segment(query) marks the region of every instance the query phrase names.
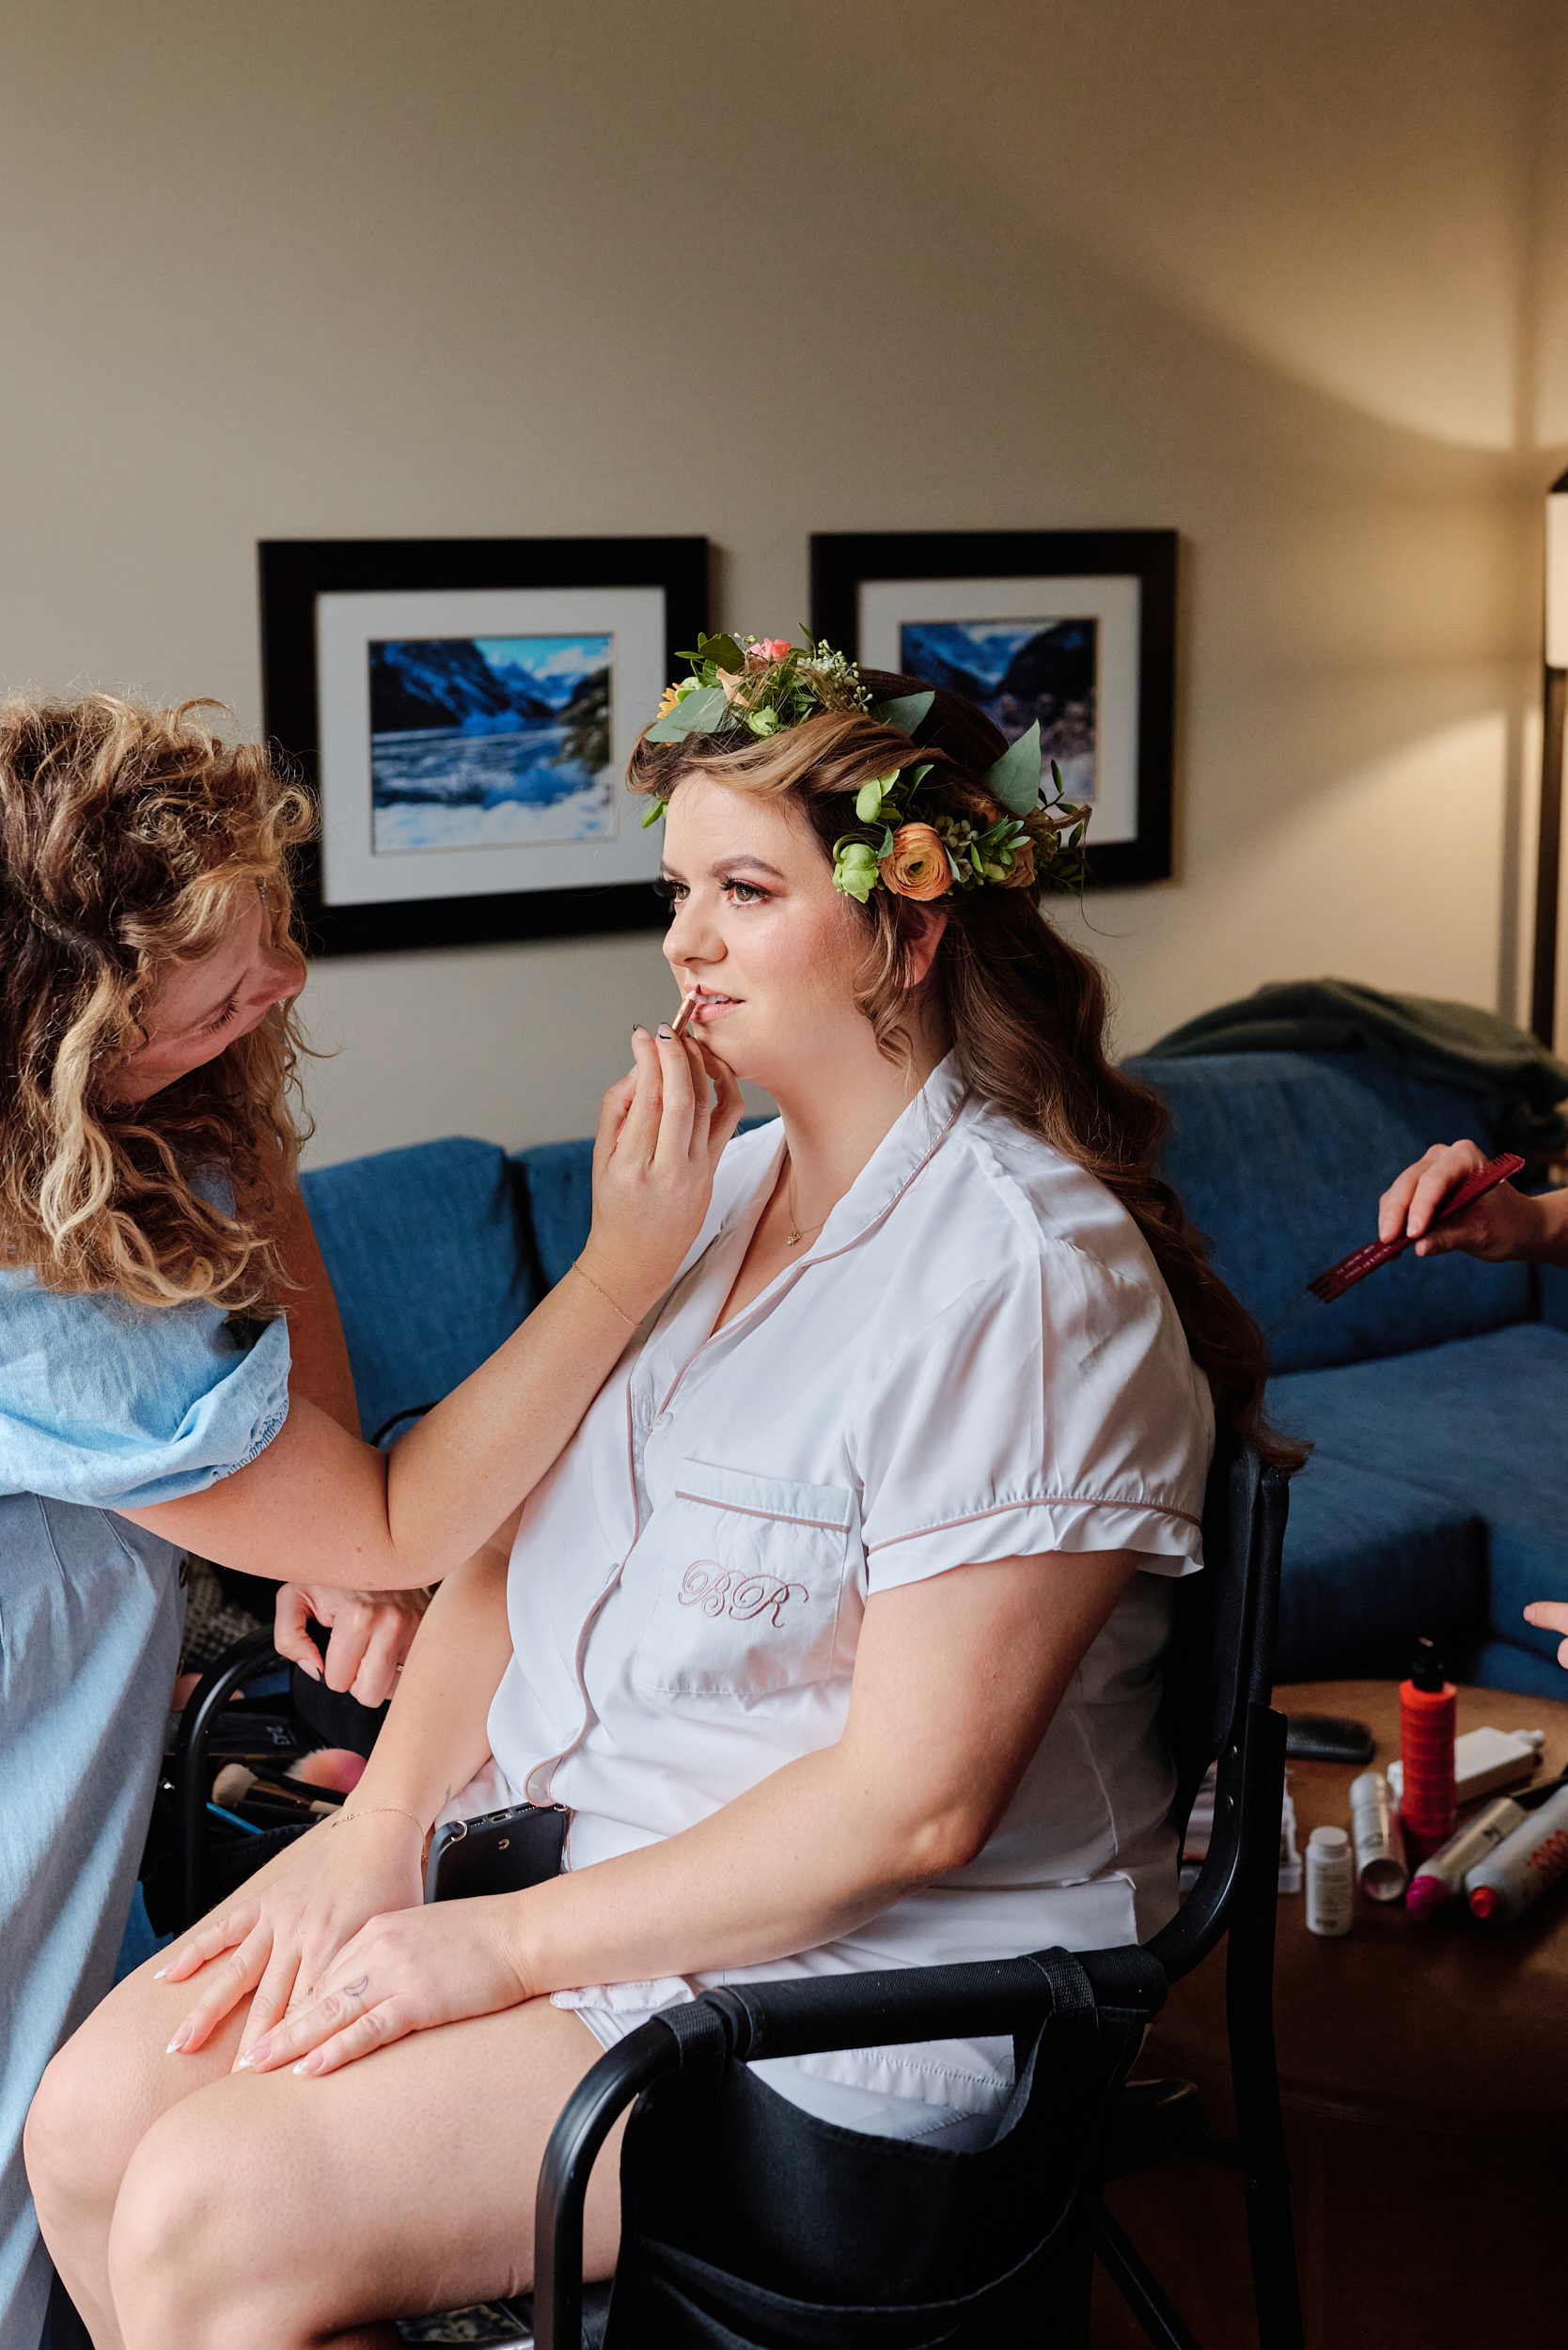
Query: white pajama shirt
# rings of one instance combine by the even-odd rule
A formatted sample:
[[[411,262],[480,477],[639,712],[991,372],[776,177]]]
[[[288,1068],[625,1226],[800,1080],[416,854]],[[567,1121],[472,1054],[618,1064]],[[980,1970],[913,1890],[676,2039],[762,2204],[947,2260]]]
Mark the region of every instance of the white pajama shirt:
[[[527,1503],[510,1561],[509,1608],[514,1649],[488,1717],[494,1765],[447,1809],[453,1817],[522,1797],[571,1807],[567,1866],[579,1870],[692,1827],[792,1759],[834,1745],[845,1726],[860,1622],[869,1595],[1011,1556],[1135,1549],[1142,1564],[1077,1671],[1002,1822],[978,1857],[830,1943],[742,1969],[557,1993],[606,2045],[660,2008],[718,1982],[1015,1955],[1055,1943],[1083,1950],[1143,1939],[1175,1910],[1175,1840],[1163,1825],[1174,1776],[1155,1722],[1173,1577],[1197,1570],[1214,1414],[1168,1294],[1136,1224],[1102,1184],[991,1105],[965,1095],[949,1059],[902,1115],[810,1247],[720,1332],[713,1329],[779,1169],[784,1139],[776,1122],[738,1138],[724,1153],[708,1218],[683,1271],[604,1385],[572,1443]],[[1000,2111],[1011,2085],[1011,2043],[979,2040],[891,2047],[764,2063],[758,2073],[793,2101],[853,2126],[903,2137]]]

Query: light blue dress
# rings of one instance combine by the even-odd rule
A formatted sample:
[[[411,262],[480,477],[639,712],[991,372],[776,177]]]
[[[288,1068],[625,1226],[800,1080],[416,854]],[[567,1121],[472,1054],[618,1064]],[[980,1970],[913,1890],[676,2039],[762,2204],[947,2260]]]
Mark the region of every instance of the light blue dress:
[[[0,1275],[0,2350],[39,2350],[51,2278],[22,2163],[22,2126],[46,2062],[110,1987],[153,1799],[183,1620],[179,1550],[113,1512],[194,1495],[253,1460],[278,1433],[288,1411],[289,1336],[280,1318],[245,1348],[216,1309],[199,1304],[148,1311],[111,1295],[64,1296],[40,1291],[28,1275]]]

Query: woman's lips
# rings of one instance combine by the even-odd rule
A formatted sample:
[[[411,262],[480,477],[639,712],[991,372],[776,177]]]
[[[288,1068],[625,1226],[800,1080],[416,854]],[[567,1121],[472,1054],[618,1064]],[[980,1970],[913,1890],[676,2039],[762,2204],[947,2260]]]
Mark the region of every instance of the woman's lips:
[[[738,1008],[741,1000],[725,995],[705,994],[698,995],[694,1018],[708,1025],[716,1016],[731,1009]]]

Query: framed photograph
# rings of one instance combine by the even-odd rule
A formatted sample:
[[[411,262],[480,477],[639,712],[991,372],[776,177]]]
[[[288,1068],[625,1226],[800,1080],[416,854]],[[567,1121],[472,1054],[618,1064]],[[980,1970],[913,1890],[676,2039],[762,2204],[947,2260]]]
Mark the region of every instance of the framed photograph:
[[[259,552],[264,727],[318,790],[322,823],[303,872],[302,909],[312,953],[348,953],[661,926],[667,913],[650,885],[658,871],[659,841],[621,782],[632,745],[707,619],[708,545],[702,538],[677,539],[262,541]]]
[[[812,631],[869,667],[913,675],[958,692],[985,711],[1011,742],[1039,720],[1044,759],[1058,761],[1069,798],[1093,807],[1087,841],[1090,885],[1110,886],[1165,879],[1170,874],[1175,647],[1176,532],[1110,531],[819,534],[811,537]]]

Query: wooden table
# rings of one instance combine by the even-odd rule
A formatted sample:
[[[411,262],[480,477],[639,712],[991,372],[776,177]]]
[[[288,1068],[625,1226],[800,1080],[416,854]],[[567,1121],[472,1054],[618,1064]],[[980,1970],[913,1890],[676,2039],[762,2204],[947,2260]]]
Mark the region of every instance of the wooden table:
[[[1308,2350],[1364,2343],[1387,2350],[1441,2350],[1499,2339],[1529,2348],[1568,2340],[1568,1890],[1560,1886],[1513,1928],[1485,1928],[1462,1910],[1419,1925],[1400,1904],[1377,1904],[1357,1894],[1351,1935],[1328,1940],[1306,1933],[1302,1897],[1279,1897],[1275,2012]],[[1247,2350],[1257,2342],[1238,2177],[1189,2156],[1113,2186],[1107,2199],[1206,2350]],[[1199,2081],[1215,2134],[1234,2135],[1224,2021],[1224,1949],[1175,1987],[1135,2070],[1140,2076],[1183,2076]],[[1365,1721],[1377,1739],[1375,1768],[1398,1756],[1397,1691],[1392,1683],[1299,1684],[1275,1692],[1281,1712],[1345,1714]],[[1457,1727],[1542,1728],[1547,1735],[1540,1778],[1568,1769],[1568,1703],[1462,1688]],[[1300,1849],[1316,1825],[1349,1825],[1348,1788],[1356,1767],[1291,1762]],[[1112,2290],[1096,2277],[1095,2350],[1146,2345]]]

